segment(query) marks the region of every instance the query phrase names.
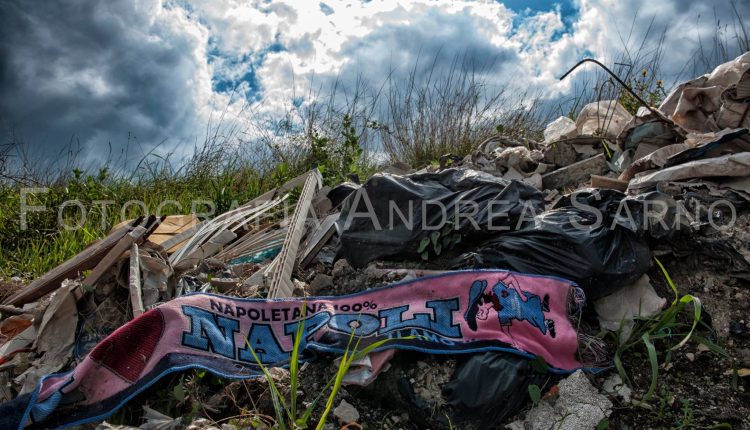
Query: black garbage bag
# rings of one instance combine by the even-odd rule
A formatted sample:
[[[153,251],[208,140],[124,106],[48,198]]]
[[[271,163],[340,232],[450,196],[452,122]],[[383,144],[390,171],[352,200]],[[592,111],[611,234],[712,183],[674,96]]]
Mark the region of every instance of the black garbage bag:
[[[623,286],[632,284],[649,269],[651,262],[647,237],[662,238],[671,234],[674,218],[674,202],[670,197],[656,192],[634,197],[627,197],[619,191],[587,189],[564,197],[556,208],[537,216],[534,223],[530,223],[518,230],[506,233],[482,243],[476,250],[464,254],[453,262],[453,268],[501,268],[527,273],[559,276],[577,282],[586,294],[587,299],[593,300],[610,294]]]
[[[344,182],[334,187],[328,192],[327,197],[331,202],[333,209],[337,207],[348,197],[355,191],[360,188],[360,185],[350,182]]]
[[[488,352],[472,355],[468,360],[458,366],[451,381],[443,386],[442,392],[447,404],[454,409],[454,418],[461,423],[472,423],[475,428],[494,428],[521,409],[529,398],[528,389],[530,385],[542,386],[547,376],[533,370],[529,359],[506,353]]]
[[[337,227],[340,237],[338,254],[347,259],[353,267],[362,267],[371,261],[386,257],[398,257],[410,259],[419,259],[419,247],[422,240],[449,224],[452,235],[459,235],[462,241],[501,233],[505,230],[518,228],[519,220],[530,219],[543,210],[543,195],[530,185],[517,181],[510,181],[482,172],[469,169],[451,168],[435,173],[419,173],[403,176],[388,174],[377,174],[344,201]]]

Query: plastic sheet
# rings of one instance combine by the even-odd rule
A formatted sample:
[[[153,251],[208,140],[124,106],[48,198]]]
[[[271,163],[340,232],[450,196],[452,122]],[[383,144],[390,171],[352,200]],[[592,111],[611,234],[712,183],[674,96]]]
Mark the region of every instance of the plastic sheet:
[[[589,103],[582,109],[576,121],[578,135],[594,135],[613,138],[618,136],[632,120],[632,115],[620,104],[613,100]]]
[[[574,137],[577,133],[576,123],[572,119],[562,116],[547,125],[543,133],[545,143],[550,143],[567,138]]]
[[[464,254],[454,262],[454,268],[501,268],[539,274],[559,276],[577,282],[585,292],[587,299],[593,300],[611,293],[638,280],[650,267],[650,254],[646,239],[646,230],[653,238],[663,238],[671,234],[674,212],[674,201],[662,193],[651,193],[635,197],[627,197],[617,190],[599,190],[587,189],[564,197],[560,202],[561,207],[547,211],[537,217],[535,223],[517,231],[509,232],[485,242],[474,251]]]
[[[386,257],[400,257],[418,259],[420,241],[429,236],[450,221],[454,223],[451,229],[464,240],[500,233],[502,227],[515,228],[522,217],[530,219],[543,210],[543,198],[541,193],[530,185],[517,181],[510,181],[474,170],[453,168],[434,173],[418,173],[406,176],[379,174],[368,180],[358,192],[344,202],[337,226],[340,236],[338,254],[344,256],[353,267],[362,267],[371,261]]]
[[[327,196],[331,203],[333,208],[337,207],[348,197],[355,191],[361,187],[357,184],[349,182],[344,182],[334,187],[328,192]]]
[[[519,410],[529,398],[528,391],[529,385],[542,385],[547,375],[534,372],[530,360],[501,353],[475,354],[457,368],[452,380],[443,386],[443,393],[447,404],[456,409],[455,418],[461,422],[473,421],[480,428],[494,428]]]

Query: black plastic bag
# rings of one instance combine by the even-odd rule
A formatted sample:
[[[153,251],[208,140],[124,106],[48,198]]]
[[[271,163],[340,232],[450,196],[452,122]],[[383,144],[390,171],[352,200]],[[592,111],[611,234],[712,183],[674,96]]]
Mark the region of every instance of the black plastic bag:
[[[360,188],[360,185],[350,182],[345,182],[333,187],[327,194],[327,198],[331,201],[333,209],[337,207],[347,198],[355,191]]]
[[[533,385],[542,385],[547,376],[532,370],[531,360],[506,353],[487,352],[480,354],[475,354],[457,368],[451,381],[444,385],[442,392],[447,404],[455,409],[454,417],[461,422],[472,422],[479,428],[493,428],[501,424],[509,417],[516,413],[529,399],[528,386]]]
[[[541,193],[530,185],[520,182],[507,180],[476,170],[452,168],[435,173],[420,173],[403,176],[387,174],[377,174],[344,201],[337,228],[340,234],[339,255],[345,257],[353,267],[362,267],[371,261],[386,257],[420,259],[420,242],[448,223],[452,234],[460,235],[462,241],[478,237],[486,238],[488,234],[502,233],[501,228],[516,229],[520,220],[531,219],[543,210],[543,198]]]
[[[452,264],[454,268],[501,268],[527,273],[558,276],[578,283],[586,294],[587,299],[591,300],[608,295],[623,286],[631,284],[648,270],[651,263],[646,237],[662,238],[669,235],[674,221],[674,201],[660,192],[634,197],[627,197],[619,191],[590,189],[577,192],[563,198],[556,209],[547,211],[538,216],[533,224],[529,224],[516,231],[506,233],[483,243],[477,250],[464,254]]]

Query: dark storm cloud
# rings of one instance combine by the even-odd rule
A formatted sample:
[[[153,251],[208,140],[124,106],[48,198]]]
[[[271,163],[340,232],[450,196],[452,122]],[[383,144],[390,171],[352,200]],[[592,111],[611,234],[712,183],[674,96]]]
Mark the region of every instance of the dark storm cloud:
[[[153,16],[159,9],[150,9],[148,2],[75,0],[74,1],[1,1],[0,37],[0,124],[5,134],[14,128],[31,146],[33,154],[50,160],[74,137],[81,142],[87,157],[106,158],[108,141],[112,144],[115,157],[122,152],[131,133],[146,150],[166,138],[179,140],[182,126],[192,121],[196,109],[190,87],[197,66],[194,60],[196,35],[160,24]]]
[[[364,37],[353,41],[342,48],[341,56],[350,60],[339,75],[349,76],[361,73],[372,82],[381,82],[389,75],[395,79],[405,79],[416,65],[416,76],[426,79],[431,73],[436,76],[451,69],[455,60],[458,68],[488,75],[495,75],[501,72],[507,63],[516,63],[518,54],[512,47],[501,47],[494,45],[487,40],[487,36],[478,30],[476,18],[465,14],[447,14],[437,8],[430,8],[422,14],[413,17],[408,24],[385,24]]]

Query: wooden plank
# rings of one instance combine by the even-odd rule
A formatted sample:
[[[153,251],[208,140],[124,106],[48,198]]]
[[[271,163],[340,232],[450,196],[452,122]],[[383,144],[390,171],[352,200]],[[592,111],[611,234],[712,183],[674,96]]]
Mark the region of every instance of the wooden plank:
[[[271,272],[271,281],[269,289],[269,298],[291,297],[293,292],[293,285],[291,277],[293,273],[297,258],[297,254],[304,231],[305,221],[311,205],[315,192],[322,184],[322,178],[318,169],[314,169],[307,174],[302,192],[300,196],[289,226],[285,240],[280,253],[274,261],[275,265],[273,272]]]
[[[237,235],[231,231],[227,230],[223,230],[207,242],[198,247],[185,257],[174,263],[173,268],[174,266],[175,271],[183,271],[191,269],[204,260],[214,255],[227,244],[235,239]]]
[[[167,216],[149,236],[148,240],[153,243],[161,245],[175,236],[190,229],[199,223],[197,217],[193,214],[187,215],[175,215]],[[164,247],[165,251],[169,252],[174,246],[168,248]]]
[[[142,299],[141,281],[140,274],[140,259],[138,245],[137,243],[133,243],[131,247],[130,257],[129,278],[129,292],[134,318],[142,315],[145,311]]]
[[[620,180],[616,178],[612,178],[604,176],[595,175],[591,175],[591,186],[594,188],[606,188],[618,190],[624,192],[626,191],[629,183],[629,181]]]
[[[94,243],[78,254],[35,280],[26,287],[6,300],[4,304],[16,306],[22,306],[44,296],[60,287],[63,280],[77,277],[82,271],[94,268],[99,260],[108,252],[127,234],[132,230],[134,226],[142,222],[144,218],[138,218],[130,225],[125,226],[113,232],[103,239]]]
[[[220,254],[215,257],[226,262],[243,256],[263,251],[283,244],[286,233],[285,229],[272,230],[274,231],[253,235],[238,246],[223,250]]]
[[[94,268],[88,276],[84,280],[82,284],[85,287],[94,287],[100,279],[134,243],[145,235],[148,229],[142,226],[138,226],[122,238],[105,256]]]
[[[335,223],[340,218],[340,213],[336,213],[327,216],[314,233],[308,242],[308,246],[303,253],[299,265],[301,268],[305,268],[330,239],[336,230]]]
[[[194,225],[187,229],[176,234],[170,238],[166,240],[160,244],[162,247],[168,254],[176,252],[179,248],[178,245],[183,245],[183,243],[193,236],[202,228],[205,223],[205,221]]]

